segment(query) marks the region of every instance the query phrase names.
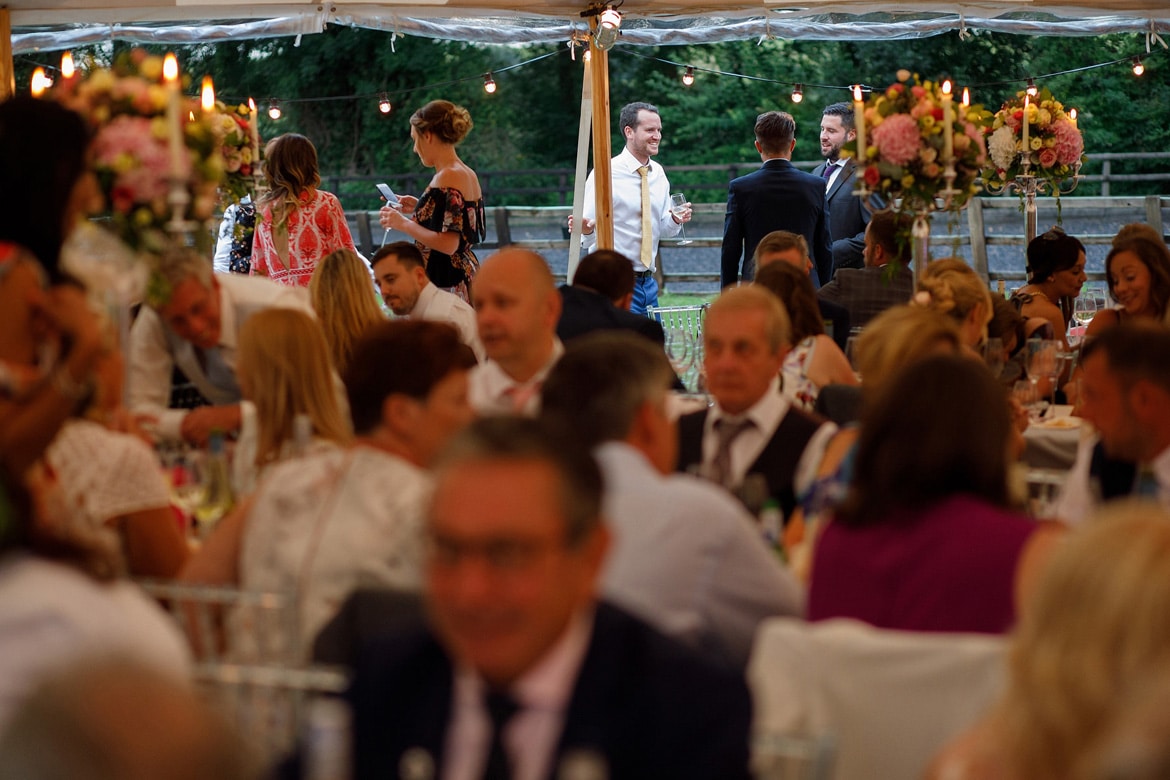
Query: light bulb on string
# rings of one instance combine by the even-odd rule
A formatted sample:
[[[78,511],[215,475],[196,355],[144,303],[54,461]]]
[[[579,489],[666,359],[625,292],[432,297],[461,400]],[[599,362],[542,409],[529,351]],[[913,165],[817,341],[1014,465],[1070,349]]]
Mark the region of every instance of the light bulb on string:
[[[1029,78],[1027,81],[1026,92],[1028,96],[1035,97],[1038,93],[1038,89],[1033,78]]]
[[[483,86],[486,93],[493,94],[497,91],[497,85],[491,72],[488,73],[483,76]]]
[[[388,93],[384,92],[380,94],[378,107],[380,112],[386,115],[390,114],[392,110],[392,104]]]
[[[270,99],[267,111],[270,118],[275,121],[280,119],[283,113],[282,109],[279,103],[276,99]]]
[[[60,69],[62,77],[67,79],[72,78],[75,74],[75,64],[72,56],[71,51],[66,51],[62,56]]]
[[[607,6],[598,16],[598,25],[594,35],[595,43],[599,49],[607,51],[614,46],[620,33],[620,29],[622,22],[622,14],[611,6]]]
[[[1133,57],[1132,71],[1135,76],[1139,77],[1143,75],[1146,70],[1141,57]]]
[[[791,94],[791,99],[793,103],[801,103],[803,100],[803,85],[798,83],[795,86]]]
[[[693,66],[687,66],[681,79],[684,86],[689,87],[693,85],[695,80],[695,75]]]
[[[201,109],[206,113],[213,111],[215,107],[215,96],[213,82],[211,76],[205,75],[202,80],[201,97]]]

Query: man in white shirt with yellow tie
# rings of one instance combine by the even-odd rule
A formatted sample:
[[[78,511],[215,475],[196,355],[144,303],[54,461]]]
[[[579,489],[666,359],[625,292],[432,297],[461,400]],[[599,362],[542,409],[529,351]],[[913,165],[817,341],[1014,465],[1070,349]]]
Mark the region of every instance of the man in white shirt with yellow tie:
[[[662,136],[662,122],[656,107],[646,102],[635,102],[622,107],[619,117],[619,124],[626,141],[624,150],[611,160],[614,250],[632,259],[636,279],[631,311],[637,314],[645,314],[647,306],[658,306],[658,286],[654,274],[660,238],[676,236],[691,217],[690,203],[680,217],[671,213],[670,184],[662,166],[650,159],[657,154]],[[596,205],[594,172],[590,172],[585,187],[582,233],[590,236],[596,227]]]

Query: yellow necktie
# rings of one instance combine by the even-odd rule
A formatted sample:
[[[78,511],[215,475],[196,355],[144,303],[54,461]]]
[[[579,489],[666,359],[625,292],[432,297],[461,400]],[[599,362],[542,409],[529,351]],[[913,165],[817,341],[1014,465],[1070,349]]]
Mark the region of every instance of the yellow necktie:
[[[650,192],[648,178],[649,166],[640,166],[638,170],[641,180],[641,236],[640,261],[643,267],[648,270],[652,267],[653,259],[653,235],[651,217]]]

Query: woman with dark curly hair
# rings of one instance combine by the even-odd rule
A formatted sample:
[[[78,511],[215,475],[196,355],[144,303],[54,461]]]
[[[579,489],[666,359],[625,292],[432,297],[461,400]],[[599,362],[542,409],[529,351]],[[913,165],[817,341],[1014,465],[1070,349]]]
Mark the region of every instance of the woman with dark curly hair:
[[[1012,302],[1026,319],[1043,318],[1052,324],[1053,338],[1066,342],[1065,335],[1072,316],[1073,303],[1087,277],[1084,270],[1086,259],[1084,246],[1079,240],[1054,227],[1031,241],[1027,248],[1028,284],[1013,293]]]
[[[484,206],[482,192],[475,171],[461,160],[455,148],[474,126],[467,110],[448,101],[436,100],[428,103],[413,114],[410,119],[414,150],[423,165],[435,168],[435,174],[420,198],[402,195],[398,204],[388,204],[380,210],[380,223],[385,228],[398,230],[412,237],[423,255],[428,278],[438,287],[446,289],[469,301],[469,286],[480,264],[471,247],[484,239]]]

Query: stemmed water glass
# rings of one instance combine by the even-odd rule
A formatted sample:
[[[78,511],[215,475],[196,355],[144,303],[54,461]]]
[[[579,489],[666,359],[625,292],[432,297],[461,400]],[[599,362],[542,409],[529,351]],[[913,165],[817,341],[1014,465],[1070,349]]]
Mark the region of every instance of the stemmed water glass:
[[[1053,340],[1032,339],[1028,343],[1028,375],[1034,386],[1042,376],[1049,379],[1051,386],[1052,403],[1055,403],[1056,384],[1063,366],[1063,357],[1060,347],[1060,342]]]
[[[1006,358],[1004,352],[1003,342],[1001,338],[994,337],[987,339],[984,345],[984,358],[985,362],[995,379],[999,380],[1006,364]]]
[[[682,193],[674,193],[670,195],[671,203],[671,213],[680,220],[680,232],[681,238],[678,244],[679,246],[691,244],[693,242],[685,237],[685,224],[681,221],[689,206],[686,196]]]
[[[688,392],[691,388],[687,381],[687,375],[695,362],[696,353],[694,336],[687,330],[675,328],[666,330],[664,348],[668,358],[678,377],[687,386]]]

